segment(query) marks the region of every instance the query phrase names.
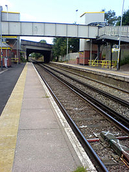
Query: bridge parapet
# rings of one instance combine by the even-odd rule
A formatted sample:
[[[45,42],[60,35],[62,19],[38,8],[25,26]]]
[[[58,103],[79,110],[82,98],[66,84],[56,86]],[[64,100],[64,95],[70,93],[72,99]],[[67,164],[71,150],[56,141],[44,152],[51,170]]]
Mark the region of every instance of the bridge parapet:
[[[105,35],[112,36],[119,36],[120,35],[124,37],[129,37],[129,26],[122,26],[120,29],[120,26],[106,26],[104,27],[99,29],[99,36]]]
[[[52,49],[52,45],[50,44],[37,42],[25,40],[22,39],[21,41],[21,45],[25,46],[29,46],[34,47],[32,46],[36,47],[40,47],[43,48]]]

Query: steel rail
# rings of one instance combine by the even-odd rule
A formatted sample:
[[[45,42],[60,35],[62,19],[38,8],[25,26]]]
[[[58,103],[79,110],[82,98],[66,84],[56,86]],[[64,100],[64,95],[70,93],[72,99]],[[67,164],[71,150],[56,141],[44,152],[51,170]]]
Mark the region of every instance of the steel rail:
[[[121,128],[127,133],[129,133],[129,119],[124,117],[108,107],[103,104],[92,97],[86,93],[76,87],[63,79],[61,77],[57,76],[51,71],[47,70],[49,69],[43,68],[47,71],[49,71],[49,73],[50,73],[58,79],[60,80],[66,85],[80,96],[86,101],[90,104],[97,109],[98,109],[98,111],[105,115],[109,120],[114,122],[117,126],[118,128],[118,125],[120,129]],[[42,64],[41,67],[43,67]]]
[[[108,172],[107,168],[105,166],[98,156],[89,143],[79,129],[75,123],[67,112],[66,110],[60,102],[59,100],[54,93],[50,87],[45,79],[40,75],[44,82],[47,87],[52,95],[54,99],[58,105],[60,109],[64,115],[68,122],[70,126],[76,135],[78,139],[82,145],[84,149],[85,150],[92,161],[92,162],[95,166],[97,170],[97,171],[102,172]],[[63,81],[61,81],[57,78],[61,83]]]
[[[114,101],[116,101],[122,105],[126,107],[129,107],[129,102],[126,101],[117,97],[106,92],[94,87],[95,86],[92,86],[83,82],[76,79],[72,77],[67,75],[68,74],[64,74],[64,73],[50,67],[51,66],[46,66],[49,68],[67,77],[77,82],[82,85],[87,87],[92,90],[97,92],[113,100]]]
[[[74,72],[63,69],[60,69],[66,72],[68,72],[81,77],[87,79],[101,84],[107,86],[111,88],[116,89],[118,90],[126,93],[129,94],[129,91],[127,90],[123,90],[125,89],[119,88],[117,87],[104,82],[91,78],[87,76],[76,73],[74,73]],[[75,70],[79,72],[80,72],[80,70],[76,68],[72,68],[70,69]],[[45,66],[48,66],[48,65],[45,64]],[[49,67],[50,67],[51,66],[49,66]],[[67,67],[67,66],[66,65],[66,67]]]

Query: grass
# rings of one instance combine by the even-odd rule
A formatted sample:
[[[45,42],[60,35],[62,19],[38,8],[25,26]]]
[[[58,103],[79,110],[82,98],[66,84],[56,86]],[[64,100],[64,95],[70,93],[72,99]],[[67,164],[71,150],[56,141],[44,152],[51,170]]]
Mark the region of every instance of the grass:
[[[49,97],[46,93],[44,97],[43,95],[42,98],[49,98]]]
[[[87,172],[86,168],[82,167],[76,167],[78,168],[74,171],[72,172]]]

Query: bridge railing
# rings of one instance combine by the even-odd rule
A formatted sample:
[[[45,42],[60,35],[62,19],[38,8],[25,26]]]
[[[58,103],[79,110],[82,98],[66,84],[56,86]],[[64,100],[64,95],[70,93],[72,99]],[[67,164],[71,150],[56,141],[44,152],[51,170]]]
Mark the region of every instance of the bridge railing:
[[[119,36],[121,33],[121,36],[128,37],[129,37],[129,26],[122,26],[121,28],[121,32],[120,30],[120,26],[106,26],[104,27],[99,29],[99,36],[105,35],[112,36]]]

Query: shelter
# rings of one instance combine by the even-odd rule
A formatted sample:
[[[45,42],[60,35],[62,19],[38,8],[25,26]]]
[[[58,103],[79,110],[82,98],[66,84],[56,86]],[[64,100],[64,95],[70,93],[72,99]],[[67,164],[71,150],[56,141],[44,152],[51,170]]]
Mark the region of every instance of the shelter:
[[[2,51],[2,54],[0,62],[0,67],[1,65],[1,60],[3,62],[3,66],[5,66],[5,60],[7,60],[7,67],[10,67],[11,65],[11,48],[7,43],[3,43],[2,41],[2,47],[0,42],[0,47]]]

